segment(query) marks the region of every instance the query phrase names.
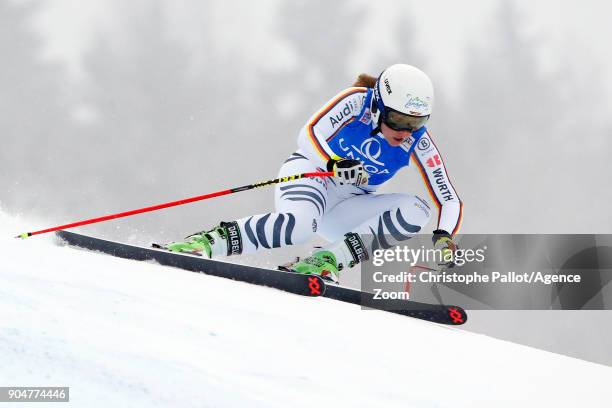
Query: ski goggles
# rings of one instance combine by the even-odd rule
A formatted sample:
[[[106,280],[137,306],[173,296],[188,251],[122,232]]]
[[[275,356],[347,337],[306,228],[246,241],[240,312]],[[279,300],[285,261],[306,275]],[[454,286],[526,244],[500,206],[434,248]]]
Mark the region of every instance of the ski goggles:
[[[412,132],[417,130],[424,126],[428,119],[429,119],[429,115],[425,116],[414,116],[401,113],[396,111],[389,108],[386,108],[383,115],[383,122],[390,128],[396,131],[408,131]]]

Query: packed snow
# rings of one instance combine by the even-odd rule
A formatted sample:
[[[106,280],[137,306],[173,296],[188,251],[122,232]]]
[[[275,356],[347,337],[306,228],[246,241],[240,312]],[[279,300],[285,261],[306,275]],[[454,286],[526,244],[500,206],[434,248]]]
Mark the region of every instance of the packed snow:
[[[610,396],[605,393],[612,380],[612,368],[402,316],[369,310],[323,298],[306,298],[266,288],[142,262],[133,261],[59,245],[52,236],[35,236],[22,241],[12,237],[35,226],[23,220],[0,213],[0,386],[70,386],[70,402],[65,406],[96,407],[430,407],[603,406]]]

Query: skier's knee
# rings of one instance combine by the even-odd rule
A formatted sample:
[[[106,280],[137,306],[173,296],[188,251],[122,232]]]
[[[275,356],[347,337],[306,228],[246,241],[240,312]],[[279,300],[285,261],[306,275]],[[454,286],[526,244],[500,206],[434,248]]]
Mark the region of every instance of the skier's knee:
[[[431,217],[431,209],[426,201],[415,195],[404,195],[402,194],[398,201],[397,218],[400,225],[404,223],[408,225],[419,227],[419,230],[425,226],[429,221]]]
[[[311,239],[312,239],[318,228],[318,225],[320,221],[320,217],[314,217],[310,214],[305,212],[292,212],[287,215],[292,219],[294,224],[292,229],[288,235],[292,245],[307,243]]]

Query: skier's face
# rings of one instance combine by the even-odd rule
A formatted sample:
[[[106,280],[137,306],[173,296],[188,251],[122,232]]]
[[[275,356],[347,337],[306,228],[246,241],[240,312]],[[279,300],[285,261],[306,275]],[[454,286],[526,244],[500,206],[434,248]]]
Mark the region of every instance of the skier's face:
[[[394,147],[398,146],[407,139],[411,136],[412,132],[407,130],[397,131],[392,129],[386,125],[383,120],[381,127],[381,131],[389,145],[394,146]]]

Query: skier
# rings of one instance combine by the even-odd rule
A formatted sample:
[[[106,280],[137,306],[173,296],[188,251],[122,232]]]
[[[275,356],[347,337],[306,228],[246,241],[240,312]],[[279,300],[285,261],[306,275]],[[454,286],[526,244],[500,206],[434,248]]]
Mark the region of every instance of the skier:
[[[404,64],[395,64],[384,70],[377,79],[366,74],[360,75],[354,85],[336,95],[308,120],[298,136],[298,150],[291,154],[280,168],[279,177],[318,171],[334,171],[334,177],[301,179],[277,185],[275,191],[275,212],[253,215],[229,222],[222,222],[212,229],[188,236],[185,241],[166,244],[167,250],[203,255],[211,258],[304,243],[316,233],[332,243],[310,255],[287,266],[291,271],[312,274],[337,282],[341,270],[368,259],[375,249],[390,247],[399,242],[409,239],[427,224],[431,215],[430,207],[424,200],[414,195],[400,193],[376,194],[377,189],[396,174],[399,169],[408,165],[411,157],[415,162],[438,209],[437,229],[433,233],[434,248],[447,252],[457,249],[453,239],[461,224],[463,205],[450,182],[441,156],[425,126],[431,114],[434,100],[433,86],[428,76],[416,67]]]

